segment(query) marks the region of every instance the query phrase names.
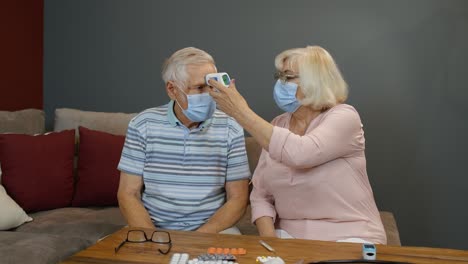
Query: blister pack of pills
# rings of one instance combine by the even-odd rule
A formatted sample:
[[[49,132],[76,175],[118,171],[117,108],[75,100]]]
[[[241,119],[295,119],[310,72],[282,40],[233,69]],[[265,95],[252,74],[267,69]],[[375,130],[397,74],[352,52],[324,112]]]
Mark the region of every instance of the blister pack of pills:
[[[205,254],[198,256],[198,258],[189,259],[189,255],[186,253],[174,253],[171,258],[169,264],[238,264],[236,261],[236,257],[230,254]]]

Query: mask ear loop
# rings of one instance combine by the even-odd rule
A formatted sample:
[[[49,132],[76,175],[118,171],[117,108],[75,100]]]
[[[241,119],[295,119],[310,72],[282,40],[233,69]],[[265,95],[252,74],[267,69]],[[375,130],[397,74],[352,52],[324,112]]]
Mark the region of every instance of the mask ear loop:
[[[176,86],[178,90],[179,89],[186,97],[187,98],[188,98],[188,96],[181,88],[178,87],[180,86]],[[178,100],[174,100],[180,108],[181,110],[185,110],[185,109],[181,107],[180,102],[179,104]],[[187,104],[188,107],[188,99],[187,100],[186,98]]]
[[[296,112],[301,106],[303,106],[302,100],[303,102],[304,98],[302,99],[297,98],[297,93],[300,89],[303,95],[305,95],[305,94],[301,87],[302,87],[302,83],[300,80],[299,84],[296,83],[297,86],[295,96],[296,99],[299,104],[298,106],[292,113]]]
[[[297,87],[295,95],[297,102],[299,103],[297,108],[295,109],[293,113],[297,111],[302,105],[303,107],[303,103],[302,102],[304,98],[302,99],[298,99],[297,96],[298,90],[299,92],[300,88],[303,95],[305,93],[303,92],[301,87],[298,83],[297,86]]]

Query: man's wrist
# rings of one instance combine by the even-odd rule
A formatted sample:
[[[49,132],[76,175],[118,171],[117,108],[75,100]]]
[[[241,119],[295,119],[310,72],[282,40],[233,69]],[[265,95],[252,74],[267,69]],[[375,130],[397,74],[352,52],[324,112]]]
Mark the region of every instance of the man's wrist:
[[[217,233],[217,230],[215,228],[211,228],[205,224],[205,225],[202,226],[196,230],[196,231],[204,233]]]

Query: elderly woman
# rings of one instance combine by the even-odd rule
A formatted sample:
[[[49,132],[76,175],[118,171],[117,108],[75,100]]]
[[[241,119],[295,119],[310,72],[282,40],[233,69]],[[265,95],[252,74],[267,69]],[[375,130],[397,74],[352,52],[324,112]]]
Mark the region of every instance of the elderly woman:
[[[219,109],[236,119],[256,140],[263,148],[258,165],[253,176],[253,189],[250,197],[252,208],[252,221],[256,224],[261,236],[273,236],[332,241],[346,241],[386,243],[386,236],[373,195],[366,171],[365,144],[364,134],[359,114],[352,105],[344,104],[348,93],[347,86],[330,54],[323,48],[315,46],[287,50],[279,54],[275,60],[277,82],[274,84],[273,95],[275,102],[285,113],[277,117],[270,123],[261,118],[251,110],[243,97],[238,93],[233,80],[229,88],[211,79],[211,95],[217,103]]]

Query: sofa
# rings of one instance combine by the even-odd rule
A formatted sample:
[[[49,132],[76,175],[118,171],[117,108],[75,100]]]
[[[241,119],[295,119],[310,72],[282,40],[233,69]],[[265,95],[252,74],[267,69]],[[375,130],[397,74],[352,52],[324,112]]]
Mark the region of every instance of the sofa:
[[[122,228],[126,223],[118,209],[115,194],[118,183],[118,173],[114,164],[118,158],[118,148],[112,150],[116,155],[105,154],[109,149],[117,145],[122,144],[128,123],[135,114],[94,112],[63,108],[55,110],[54,133],[45,135],[44,111],[31,109],[14,112],[0,111],[0,169],[5,168],[3,177],[0,170],[0,187],[7,191],[2,195],[0,188],[0,241],[0,263],[57,263],[95,243],[100,239]],[[58,154],[57,159],[64,159],[63,166],[66,170],[67,180],[60,180],[69,187],[62,188],[52,182],[54,178],[45,183],[35,175],[49,163],[48,158]],[[380,212],[388,238],[388,245],[400,245],[398,230],[392,212]],[[252,172],[257,164],[261,149],[252,137],[246,137],[246,145],[250,168]],[[250,223],[250,207],[237,225],[244,235],[254,235],[258,234],[254,225]],[[47,154],[38,153],[33,159],[41,160],[38,165],[35,160],[13,166],[10,157],[16,155],[24,158],[34,151],[38,152],[43,151]],[[52,136],[63,138],[68,146],[65,150],[67,154],[48,152],[59,144],[51,140]],[[2,221],[17,214],[12,227],[2,230]],[[101,160],[112,159],[107,168],[96,168],[96,156]],[[44,181],[54,173],[61,177],[54,167],[45,169],[48,173],[44,177]],[[10,176],[17,170],[24,170],[15,180]],[[38,170],[26,173],[28,165],[37,166]],[[25,153],[16,153],[25,143]],[[47,166],[59,166],[58,162]],[[14,208],[5,212],[8,206]],[[50,199],[46,197],[56,195]],[[60,194],[62,189],[67,190]],[[22,188],[28,189],[27,193]]]

